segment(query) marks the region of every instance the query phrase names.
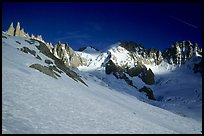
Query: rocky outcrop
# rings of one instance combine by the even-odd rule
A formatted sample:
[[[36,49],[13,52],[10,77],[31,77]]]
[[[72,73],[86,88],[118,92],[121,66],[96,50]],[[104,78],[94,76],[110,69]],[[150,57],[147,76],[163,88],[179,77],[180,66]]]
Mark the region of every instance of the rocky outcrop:
[[[154,74],[150,68],[147,70],[147,68],[143,68],[142,70],[141,68],[141,72],[139,76],[142,80],[143,82],[149,85],[151,85],[155,83]]]
[[[14,36],[15,27],[14,29],[13,24],[13,22],[12,22],[7,32],[7,34],[12,35],[10,36]]]
[[[14,22],[12,22],[8,30],[7,29],[7,34],[12,36],[25,37],[38,40],[44,42],[45,42],[42,37],[41,35],[34,36],[33,33],[30,37],[28,33],[25,33],[24,28],[21,29],[20,24],[20,22],[17,23],[16,29],[14,28],[13,23]]]
[[[122,43],[118,46],[120,46],[126,49],[129,53],[129,58],[134,61],[134,65],[136,65],[140,63],[147,64],[152,64],[159,65],[162,61],[163,59],[161,51],[157,50],[153,48],[148,49],[144,48],[145,47],[141,45],[131,41],[132,42],[120,42]]]
[[[21,30],[20,25],[20,23],[18,22],[15,30],[15,27],[14,29],[13,23],[14,22],[12,22],[7,32],[7,34],[11,35],[12,36],[24,37],[29,36],[29,35],[25,33],[23,27]]]
[[[163,58],[162,53],[161,51],[157,51],[156,55],[157,57],[156,65],[157,64],[158,65],[162,62]]]
[[[84,85],[88,86],[80,77],[80,76],[68,67],[67,67],[62,59],[57,58],[54,54],[50,52],[48,46],[47,48],[46,44],[40,41],[39,40],[39,45],[37,46],[36,44],[37,49],[46,56],[53,60],[54,65],[57,65],[55,66],[61,70],[59,71],[62,71],[66,73],[66,75],[67,75],[73,79],[73,80],[82,82]],[[34,39],[31,41],[35,41]],[[55,70],[54,68],[53,70]]]
[[[36,38],[32,33],[31,35],[31,39],[35,39]]]
[[[50,68],[46,66],[42,66],[41,64],[33,64],[28,67],[33,68],[47,75],[56,79],[59,79],[56,77],[62,77],[60,75],[55,72],[55,71]]]
[[[27,47],[24,47],[20,48],[20,50],[21,51],[28,54],[29,53],[33,55],[34,56],[36,56],[36,51],[32,50]]]
[[[26,34],[25,33],[23,27],[20,31],[20,35],[18,36],[22,37],[25,37]]]
[[[139,89],[140,92],[144,92],[148,98],[148,99],[155,100],[156,100],[152,90],[150,90],[152,89],[145,86],[143,88]]]
[[[36,36],[34,35],[32,33],[30,38],[33,39],[40,41],[44,43],[45,43],[45,42],[42,37],[43,36],[39,35]]]
[[[146,69],[145,65],[141,65],[143,64],[139,65],[134,66],[136,67],[130,68],[126,68],[127,73],[132,77],[136,76],[140,76],[139,75],[141,72],[146,70]],[[143,69],[144,69],[144,70],[143,71]]]
[[[15,35],[13,36],[20,36],[20,30],[21,32],[20,27],[20,23],[18,21],[15,31]]]
[[[25,37],[31,38],[29,37],[31,36],[27,33],[25,33]]]
[[[138,87],[134,86],[132,80],[131,80],[126,76],[127,72],[126,74],[125,69],[123,69],[115,64],[114,63],[112,60],[109,60],[106,64],[105,70],[106,74],[111,74],[111,73],[118,79],[122,79],[129,85],[135,88],[136,88]]]
[[[109,60],[106,65],[105,70],[106,74],[110,74],[114,72],[118,72],[120,70],[118,68],[120,67],[118,67],[114,64],[112,60]]]
[[[46,45],[49,49],[51,53],[53,53],[54,45],[53,47],[52,43],[46,43]]]
[[[41,41],[42,41],[42,35],[37,35],[37,39]]]
[[[129,69],[129,68],[124,69],[117,65],[111,60],[110,60],[106,63],[105,70],[106,74],[111,74],[111,73],[117,78],[124,79],[128,84],[133,86],[132,81],[128,79],[126,75],[125,74],[125,73],[132,77],[137,76],[142,79],[143,82],[149,85],[151,85],[155,83],[154,74],[151,69],[147,70],[148,69],[144,66],[146,65],[138,65],[135,67]]]
[[[75,68],[83,64],[82,63],[82,62],[80,57],[76,54],[72,48],[67,45],[69,44],[61,44],[59,41],[58,44],[54,46],[53,51],[52,51],[54,55],[55,56],[63,61],[66,65],[67,66],[73,67]]]
[[[186,63],[186,61],[190,59],[194,55],[198,54],[202,54],[202,50],[198,47],[197,43],[193,44],[189,41],[184,41],[182,42],[177,42],[173,44],[171,48],[167,48],[163,53],[163,56],[166,61],[171,64],[175,64],[181,66],[181,65]]]

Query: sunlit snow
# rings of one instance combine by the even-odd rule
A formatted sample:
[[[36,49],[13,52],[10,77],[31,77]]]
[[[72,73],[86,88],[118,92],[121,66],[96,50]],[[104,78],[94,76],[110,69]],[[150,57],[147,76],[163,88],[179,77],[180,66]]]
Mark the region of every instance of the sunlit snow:
[[[25,38],[21,38],[10,36],[6,36],[8,39],[2,38],[2,133],[184,133],[201,133],[202,127],[202,118],[196,119],[171,112],[171,108],[175,108],[175,110],[180,107],[169,106],[168,103],[162,102],[155,103],[150,101],[146,103],[140,100],[146,96],[126,85],[124,81],[117,80],[113,75],[105,75],[104,70],[102,69],[83,70],[82,68],[77,72],[89,87],[84,86],[82,83],[74,81],[63,73],[59,79],[55,79],[31,68],[28,66],[34,63],[45,64],[44,61],[47,57],[38,51],[34,45],[26,43]],[[181,88],[186,89],[181,86],[187,83],[184,80],[182,83],[176,70],[173,76],[166,78],[166,74],[173,72],[170,70],[161,70],[163,75],[158,73],[157,68],[151,67],[154,72],[159,75],[157,79],[159,86],[153,86],[156,96],[164,95],[163,101],[166,101],[168,96],[169,90],[178,87],[177,91]],[[25,46],[36,51],[43,60],[41,61],[29,54],[26,54],[16,49],[23,46]],[[189,90],[189,94],[184,89],[179,92],[173,92],[172,93],[170,98],[175,100],[180,98],[183,99],[186,97],[174,97],[172,95],[179,93],[178,95],[181,96],[184,92],[187,96],[186,103],[191,102],[190,96],[193,95]],[[195,87],[200,94],[202,90],[200,87],[202,82],[198,74],[187,87],[191,86],[191,89],[194,89],[194,84],[199,85]],[[137,86],[142,86],[142,81],[136,78],[134,83],[139,85]],[[196,110],[201,111],[202,102],[192,103],[193,104],[200,104]],[[166,110],[161,108],[163,104],[170,108]],[[192,78],[194,74],[190,74],[185,78]],[[20,44],[16,43],[16,40],[22,43]],[[93,57],[94,59],[97,55]]]

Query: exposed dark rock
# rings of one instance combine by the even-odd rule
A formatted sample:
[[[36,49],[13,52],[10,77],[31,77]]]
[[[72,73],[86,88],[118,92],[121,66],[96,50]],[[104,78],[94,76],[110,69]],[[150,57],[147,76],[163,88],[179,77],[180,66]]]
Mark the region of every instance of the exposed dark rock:
[[[129,42],[121,42],[120,46],[124,48],[130,52],[136,52],[136,47],[139,45],[136,43],[131,41]]]
[[[145,86],[142,88],[138,90],[141,92],[145,92],[147,97],[149,98],[147,99],[156,100],[154,96],[153,91],[152,92],[151,88],[149,88]]]
[[[139,76],[142,80],[145,83],[149,85],[151,85],[155,83],[154,76],[154,75],[151,69],[147,70],[147,68],[143,65],[137,65],[136,67],[129,69],[128,68],[124,69],[114,64],[115,63],[111,60],[109,60],[105,67],[105,70],[106,74],[110,74],[113,73],[113,75],[117,78],[124,79],[129,85],[133,85],[132,82],[125,74],[126,73],[132,77],[134,76],[138,76],[139,74]]]
[[[19,41],[16,41],[16,43],[21,44]]]
[[[158,65],[162,62],[163,58],[161,51],[157,51],[156,56],[157,56],[157,60],[156,64]]]
[[[7,39],[7,37],[2,35],[2,39],[3,38]]]
[[[49,66],[49,68],[61,74],[62,73],[64,73],[60,70],[54,65],[55,66]]]
[[[40,56],[38,55],[35,57],[40,60],[42,60]]]
[[[143,68],[141,74],[139,76],[142,80],[143,82],[149,85],[151,85],[155,83],[154,74],[151,69],[147,70],[146,68]]]
[[[29,53],[33,55],[34,57],[36,54],[37,53],[33,50],[31,50],[27,47],[24,47],[20,48],[20,51],[27,53]]]
[[[120,67],[115,65],[112,60],[109,60],[107,64],[106,65],[105,70],[106,74],[111,74],[112,72],[114,76],[118,79],[124,79],[127,84],[136,88],[138,87],[134,86],[132,80],[131,80],[126,76],[125,69],[124,69]]]
[[[51,60],[45,59],[45,63],[49,64],[53,64],[53,62]]]
[[[34,41],[30,40],[32,41],[26,40],[24,40],[30,44],[34,44]]]
[[[131,68],[127,68],[126,70],[130,77],[131,76],[132,77],[137,76],[143,71],[141,70],[147,68],[143,65],[136,65],[135,67]]]
[[[48,67],[40,65],[41,64],[33,64],[28,67],[30,67],[36,69],[41,72],[54,78],[57,79],[56,74],[53,70]],[[57,76],[59,76],[58,74]]]
[[[73,80],[82,82],[84,85],[88,86],[77,74],[65,65],[63,61],[52,54],[47,46],[42,42],[37,40],[40,44],[39,46],[36,46],[40,52],[41,52],[45,55],[53,60],[54,60],[54,64],[61,70],[67,74],[67,75],[73,79]],[[32,39],[32,41],[35,41],[35,39]]]
[[[113,72],[118,72],[119,71],[117,66],[114,64],[112,60],[109,60],[107,64],[106,65],[105,70],[106,74],[111,74]]]

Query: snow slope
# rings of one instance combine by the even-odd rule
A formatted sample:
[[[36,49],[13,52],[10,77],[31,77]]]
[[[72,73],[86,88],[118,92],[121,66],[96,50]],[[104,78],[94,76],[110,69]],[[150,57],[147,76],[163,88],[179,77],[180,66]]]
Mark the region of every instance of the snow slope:
[[[179,67],[179,65],[171,65],[164,61],[159,65],[149,64],[144,64],[147,68],[152,70],[155,76],[156,84],[152,85],[146,85],[140,78],[136,77],[131,77],[129,76],[127,77],[133,81],[133,85],[139,89],[129,86],[123,79],[117,79],[113,76],[106,75],[103,67],[101,67],[111,53],[111,58],[116,64],[121,65],[128,63],[130,67],[134,66],[134,61],[129,56],[129,52],[124,48],[119,46],[120,42],[112,45],[102,52],[102,53],[95,56],[91,54],[85,55],[89,56],[86,58],[91,58],[92,60],[88,66],[82,66],[78,68],[82,71],[86,72],[97,78],[101,80],[105,83],[111,88],[113,88],[118,91],[129,94],[139,99],[148,103],[168,110],[186,117],[192,118],[198,121],[202,122],[202,78],[200,73],[193,73],[193,69],[194,63],[198,63],[199,57],[203,57],[199,55],[194,56],[191,60],[187,61],[186,64]],[[152,89],[157,101],[151,101],[147,100],[145,95],[138,93],[138,90],[144,86],[148,86]]]
[[[146,66],[150,68],[151,68],[155,75],[156,80],[156,84],[151,86],[151,87],[154,91],[154,93],[159,102],[155,102],[154,105],[156,105],[160,107],[182,115],[182,116],[186,116],[197,120],[201,122],[202,124],[202,78],[200,73],[195,74],[192,69],[189,68],[188,63],[180,67],[178,67],[166,64],[165,65],[163,61],[163,66]],[[189,65],[192,66],[194,65]]]
[[[200,121],[178,115],[168,111],[141,101],[127,93],[122,93],[110,87],[102,80],[91,74],[78,71],[82,78],[87,83],[88,87],[79,82],[73,80],[64,74],[63,73],[59,79],[55,79],[29,67],[30,64],[37,63],[43,64],[43,62],[35,58],[29,54],[25,54],[15,48],[25,46],[37,51],[33,46],[25,42],[23,38],[7,36],[7,39],[2,38],[2,119],[2,133],[201,133],[202,130]],[[47,57],[41,53],[38,54],[44,59]],[[17,39],[21,44],[21,45],[15,42]]]

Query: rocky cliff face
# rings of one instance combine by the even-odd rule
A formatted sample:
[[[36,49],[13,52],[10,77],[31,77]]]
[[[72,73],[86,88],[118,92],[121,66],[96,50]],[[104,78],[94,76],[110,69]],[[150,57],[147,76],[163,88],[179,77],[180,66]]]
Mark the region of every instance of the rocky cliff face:
[[[157,50],[153,48],[148,49],[144,48],[145,47],[140,44],[138,44],[134,42],[123,42],[119,45],[129,51],[130,55],[131,58],[132,56],[132,58],[137,64],[141,63],[148,64],[153,64],[157,65],[160,64],[163,59],[161,51]]]
[[[53,53],[57,58],[62,59],[67,66],[70,66],[75,68],[83,64],[82,63],[80,56],[78,56],[72,48],[67,45],[69,44],[61,44],[59,41],[58,44],[55,45],[52,52],[53,52]]]
[[[198,54],[202,55],[202,51],[201,50],[198,46],[197,43],[193,44],[189,41],[184,41],[182,42],[177,42],[173,44],[171,48],[167,48],[163,53],[163,56],[166,61],[171,64],[175,64],[181,66],[181,65],[186,63],[186,61],[190,59],[194,55],[200,55]]]

